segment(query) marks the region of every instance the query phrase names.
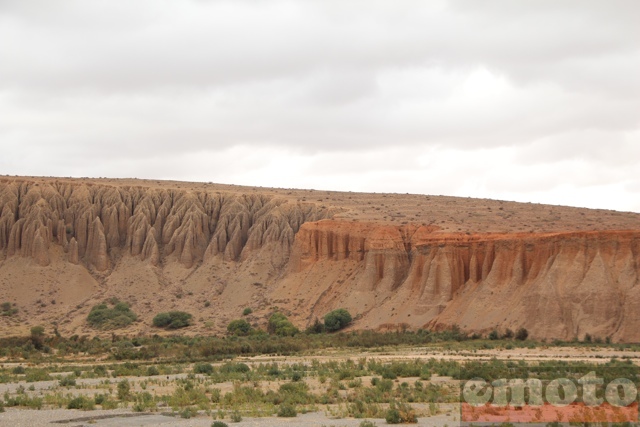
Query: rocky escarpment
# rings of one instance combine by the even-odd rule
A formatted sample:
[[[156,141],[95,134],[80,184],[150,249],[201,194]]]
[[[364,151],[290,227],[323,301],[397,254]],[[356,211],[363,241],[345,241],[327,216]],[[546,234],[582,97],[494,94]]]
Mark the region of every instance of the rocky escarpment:
[[[360,316],[362,324],[374,326],[448,328],[456,325],[465,330],[486,333],[490,330],[525,327],[536,337],[569,339],[590,336],[626,341],[640,341],[640,316],[634,308],[640,300],[640,231],[622,231],[556,233],[492,234],[440,233],[426,226],[384,226],[377,224],[353,224],[336,221],[321,221],[303,225],[297,236],[290,269],[302,283],[296,288],[302,296],[310,286],[321,290],[307,307],[316,317],[334,306],[345,306]],[[322,270],[330,280],[315,280],[314,269]],[[331,270],[348,272],[331,276]]]
[[[247,319],[259,327],[275,308],[285,311],[301,329],[334,308],[347,307],[356,318],[354,329],[445,328],[457,326],[466,331],[484,333],[524,327],[536,338],[581,339],[586,335],[618,341],[640,341],[640,316],[635,308],[640,302],[640,214],[427,196],[366,195],[163,182],[26,178],[0,178],[0,301],[16,304],[20,314],[14,318],[0,317],[0,336],[27,332],[35,323],[55,328],[63,334],[94,334],[85,321],[91,306],[113,296],[130,303],[140,319],[126,333],[156,333],[150,322],[157,312],[178,309],[192,312],[197,321],[186,333],[219,333],[248,306],[254,311]]]
[[[122,254],[138,257],[157,266],[165,259],[172,257],[188,268],[208,257],[221,256],[228,260],[237,260],[268,243],[276,243],[285,258],[301,224],[330,216],[329,210],[310,204],[291,204],[282,199],[254,194],[228,194],[179,190],[64,183],[56,182],[46,183],[11,181],[0,186],[0,251],[6,257],[17,255],[31,258],[41,266],[50,265],[50,246],[58,245],[66,252],[68,261],[75,264],[82,262],[100,272],[108,270]]]

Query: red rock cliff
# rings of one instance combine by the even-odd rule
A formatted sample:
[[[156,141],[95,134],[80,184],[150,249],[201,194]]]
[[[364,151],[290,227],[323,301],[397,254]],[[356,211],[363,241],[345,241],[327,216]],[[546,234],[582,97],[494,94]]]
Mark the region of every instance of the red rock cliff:
[[[535,336],[543,338],[582,338],[586,332],[596,337],[630,341],[640,341],[640,317],[634,308],[640,300],[640,231],[501,234],[463,234],[441,233],[429,227],[407,226],[399,227],[332,221],[303,224],[296,238],[290,268],[299,276],[319,268],[331,279],[331,283],[307,279],[311,286],[320,286],[324,290],[312,306],[318,316],[329,307],[343,305],[360,314],[362,323],[370,325],[405,324],[415,327],[445,328],[457,325],[466,330],[484,332],[525,327]],[[330,272],[334,270],[347,272],[337,282]]]

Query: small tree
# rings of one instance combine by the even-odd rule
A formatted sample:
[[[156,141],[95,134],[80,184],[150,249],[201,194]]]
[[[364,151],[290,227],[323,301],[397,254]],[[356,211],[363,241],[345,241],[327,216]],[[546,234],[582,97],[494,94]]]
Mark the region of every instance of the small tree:
[[[499,335],[498,331],[494,329],[493,332],[492,330],[488,336],[488,338],[491,340],[497,340],[499,339]]]
[[[44,327],[42,326],[35,326],[31,328],[30,333],[31,333],[30,338],[33,344],[36,349],[40,350],[43,348],[44,344]]]
[[[275,312],[269,319],[267,327],[267,331],[271,334],[282,336],[293,336],[300,332],[288,319],[285,315],[279,312]]]
[[[352,318],[349,312],[343,308],[339,308],[341,309],[334,310],[324,316],[324,321],[325,327],[328,332],[332,332],[337,331],[346,327],[352,322]]]
[[[528,337],[528,333],[527,329],[523,328],[519,328],[515,336],[517,340],[523,341],[527,339]]]
[[[239,320],[234,320],[229,323],[227,327],[227,331],[230,335],[241,336],[246,336],[251,333],[253,329],[251,325],[247,321],[243,319],[237,319]]]

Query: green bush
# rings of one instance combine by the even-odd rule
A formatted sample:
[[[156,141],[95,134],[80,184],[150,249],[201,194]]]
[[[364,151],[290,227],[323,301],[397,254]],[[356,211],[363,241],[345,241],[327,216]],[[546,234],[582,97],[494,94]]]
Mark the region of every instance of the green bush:
[[[221,421],[214,421],[211,426],[212,427],[227,427],[229,426],[225,423]]]
[[[76,386],[76,381],[74,375],[69,375],[71,376],[66,376],[62,378],[59,380],[59,384],[61,387],[65,387]]]
[[[117,390],[117,396],[119,400],[124,401],[128,400],[131,394],[131,387],[129,383],[126,379],[124,379],[118,383]]]
[[[400,424],[417,423],[417,418],[413,409],[410,405],[403,403],[396,404],[395,402],[391,402],[390,406],[385,416],[385,420],[386,420],[388,424]]]
[[[192,316],[191,314],[181,311],[172,311],[160,313],[154,317],[153,321],[153,325],[157,327],[168,329],[177,329],[189,326],[191,324]]]
[[[47,371],[43,369],[35,368],[31,369],[31,368],[26,370],[25,380],[29,383],[32,382],[47,381],[52,379]]]
[[[186,407],[181,411],[179,413],[180,417],[185,419],[189,419],[198,415],[198,411],[197,408],[190,407]]]
[[[14,315],[18,313],[18,309],[14,307],[13,308],[11,303],[9,302],[5,302],[1,304],[0,305],[0,315],[9,317]]]
[[[401,420],[399,411],[395,408],[391,408],[389,409],[388,409],[386,414],[385,417],[387,424],[400,424]]]
[[[342,308],[332,311],[324,316],[324,323],[325,327],[328,332],[332,332],[337,331],[346,327],[352,322],[352,317],[349,312],[345,309]]]
[[[250,308],[248,307],[244,309],[242,313],[244,315],[242,316],[246,316],[252,313],[254,311]]]
[[[292,418],[297,416],[297,412],[294,406],[290,404],[286,403],[282,403],[284,404],[281,404],[277,413],[278,417],[283,417]]]
[[[279,312],[276,312],[270,317],[268,322],[267,329],[268,333],[273,334],[280,336],[293,336],[300,332],[288,319],[285,315]]]
[[[234,320],[229,323],[227,327],[227,331],[229,335],[242,336],[246,336],[251,333],[253,329],[251,325],[247,321],[243,319],[237,319],[239,320]]]
[[[94,400],[83,396],[79,396],[70,400],[67,406],[67,410],[68,409],[94,410],[95,408]]]
[[[156,376],[160,374],[160,373],[157,367],[153,366],[149,366],[147,369],[146,375],[149,376]]]
[[[214,369],[212,365],[208,363],[196,363],[193,370],[194,373],[204,374],[208,374],[209,375],[213,373]]]
[[[226,374],[227,373],[246,373],[250,371],[251,371],[250,367],[247,365],[243,363],[238,363],[228,362],[230,363],[226,363],[220,367],[220,373]]]
[[[242,417],[239,411],[237,410],[233,412],[230,417],[232,422],[236,423],[242,421]]]
[[[137,320],[137,316],[130,308],[128,304],[115,299],[110,301],[111,307],[109,307],[108,303],[104,303],[94,306],[91,310],[87,318],[87,322],[94,328],[105,330],[116,329],[125,327]]]
[[[376,427],[376,424],[370,421],[366,420],[364,421],[362,421],[359,425],[359,427]]]

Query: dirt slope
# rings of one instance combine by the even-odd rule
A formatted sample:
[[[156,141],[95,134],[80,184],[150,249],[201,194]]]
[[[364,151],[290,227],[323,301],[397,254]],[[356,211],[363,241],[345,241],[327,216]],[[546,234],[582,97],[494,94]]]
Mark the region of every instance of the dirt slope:
[[[275,306],[286,311],[301,329],[333,308],[346,307],[357,317],[354,328],[449,327],[456,325],[471,331],[526,327],[536,338],[610,337],[616,341],[640,341],[640,317],[633,308],[640,302],[640,214],[438,196],[346,193],[308,190],[270,189],[211,184],[131,180],[0,177],[0,302],[16,303],[18,315],[0,317],[0,336],[24,333],[33,325],[43,324],[50,332],[56,324],[62,334],[97,334],[84,323],[91,306],[113,296],[130,303],[140,320],[121,333],[156,333],[150,321],[157,312],[178,308],[193,313],[197,322],[184,333],[219,333],[248,306],[254,309],[248,320],[260,326]]]

